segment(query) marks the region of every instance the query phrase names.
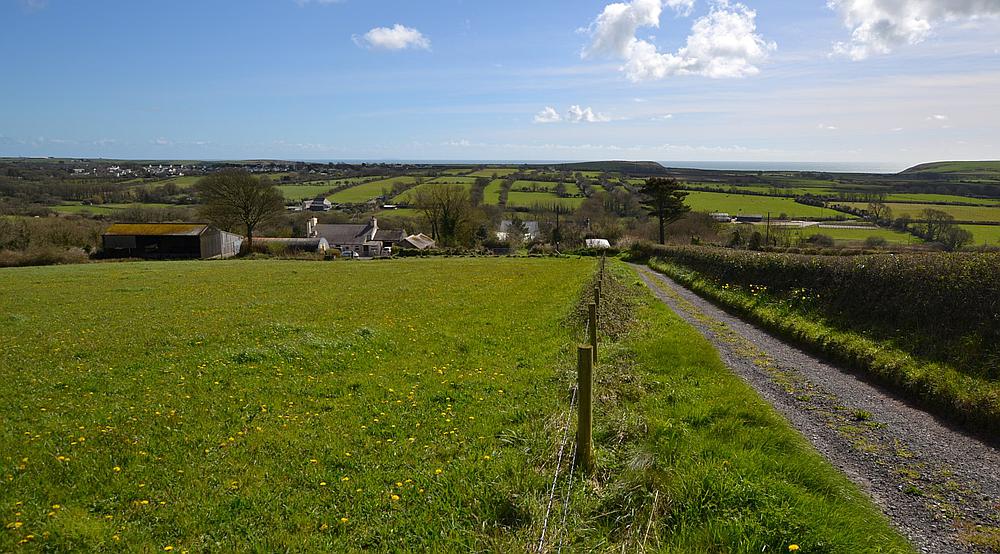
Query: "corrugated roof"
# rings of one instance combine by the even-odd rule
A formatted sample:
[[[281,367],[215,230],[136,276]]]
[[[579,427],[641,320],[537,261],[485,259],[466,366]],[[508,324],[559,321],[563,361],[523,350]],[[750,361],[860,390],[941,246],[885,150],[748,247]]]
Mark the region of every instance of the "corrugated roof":
[[[186,223],[154,223],[152,224],[114,224],[103,234],[108,235],[116,235],[120,236],[124,235],[145,236],[197,236],[206,231],[210,226],[206,224]]]

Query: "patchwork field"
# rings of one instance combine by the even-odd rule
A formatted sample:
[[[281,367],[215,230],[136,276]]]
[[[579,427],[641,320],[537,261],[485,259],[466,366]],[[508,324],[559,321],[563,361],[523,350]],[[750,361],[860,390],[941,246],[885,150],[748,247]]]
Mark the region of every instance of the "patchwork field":
[[[686,202],[695,212],[723,212],[734,216],[739,215],[765,215],[769,212],[773,218],[777,218],[781,213],[793,218],[834,219],[840,213],[830,209],[800,204],[789,198],[727,194],[692,191],[686,198]]]
[[[562,480],[568,509],[545,516],[568,400],[578,326],[570,316],[578,293],[593,269],[593,261],[564,259],[435,259],[364,264],[254,261],[105,264],[5,270],[1,273],[0,377],[19,386],[0,388],[0,461],[6,480],[0,496],[6,519],[0,549],[8,552],[21,543],[42,551],[315,551],[523,551],[536,544],[547,521],[551,548],[637,550],[645,543],[665,551],[786,551],[791,543],[807,551],[846,551],[861,545],[889,553],[909,550],[873,506],[719,360],[711,345],[642,289],[628,292],[636,276],[620,265],[612,269],[626,285],[608,283],[605,292],[626,307],[638,293],[636,311],[608,316],[610,322],[647,321],[607,346],[595,416],[595,439],[602,470],[591,479]],[[336,290],[337,302],[317,302],[308,291],[321,281]],[[639,453],[652,464],[630,465]]]
[[[395,183],[399,183],[412,184],[416,182],[416,177],[410,176],[397,177],[360,184],[336,193],[328,197],[331,202],[338,203],[363,203],[380,196],[386,192],[391,192],[392,188]]]
[[[1000,207],[962,206],[926,204],[910,204],[886,203],[892,210],[893,217],[909,216],[914,219],[919,219],[922,212],[928,209],[938,210],[949,214],[959,221],[988,222],[1000,222]],[[867,203],[843,203],[857,209],[867,209]]]
[[[837,241],[862,242],[871,237],[884,239],[890,243],[901,244],[909,244],[923,242],[915,236],[890,229],[863,229],[824,228],[817,226],[813,226],[791,231],[804,239],[820,233],[829,236]]]
[[[87,213],[101,215],[109,215],[118,211],[129,208],[194,208],[194,206],[187,206],[171,204],[142,203],[122,204],[114,204],[84,205],[80,203],[66,203],[61,205],[51,207],[52,210],[60,213],[83,214]]]
[[[552,193],[530,192],[516,192],[512,190],[508,195],[507,207],[531,207],[540,206],[550,208],[557,205],[572,209],[576,209],[585,202],[586,199],[581,197],[567,198],[562,198]]]
[[[319,196],[323,196],[336,186],[328,182],[318,184],[288,185],[283,185],[278,187],[286,199],[292,201],[302,201],[315,198]]]
[[[471,177],[502,178],[517,172],[520,170],[514,168],[488,168],[468,174]]]
[[[961,228],[970,231],[974,238],[974,244],[979,245],[1000,245],[1000,225],[960,225]]]

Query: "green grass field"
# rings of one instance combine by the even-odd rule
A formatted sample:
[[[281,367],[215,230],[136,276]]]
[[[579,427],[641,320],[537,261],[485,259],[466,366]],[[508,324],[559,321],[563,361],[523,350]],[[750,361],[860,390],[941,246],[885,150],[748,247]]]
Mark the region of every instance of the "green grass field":
[[[961,228],[967,230],[973,234],[975,245],[1000,245],[1000,225],[960,225]]]
[[[422,184],[403,192],[392,199],[392,203],[411,203],[415,198],[419,191],[426,190],[436,187],[447,186],[460,186],[470,190],[474,183],[455,182],[453,178],[447,178],[439,182],[436,180]]]
[[[588,259],[431,259],[376,263],[249,261],[98,264],[0,271],[0,318],[0,375],[15,386],[0,388],[0,459],[6,479],[0,495],[5,518],[0,550],[14,550],[20,542],[38,551],[479,551],[525,551],[539,539],[566,413],[577,325],[566,327],[577,295],[594,266]],[[642,289],[638,306],[617,320],[643,323],[607,346],[594,416],[598,463],[608,470],[574,482],[565,519],[551,518],[548,537],[574,551],[638,549],[646,542],[664,552],[785,551],[796,543],[806,552],[909,551],[874,507],[737,377],[726,370],[707,341]],[[321,281],[336,290],[336,302],[317,302],[308,291]],[[613,269],[630,288],[636,277],[617,264]]]
[[[807,238],[817,234],[821,234],[829,236],[837,241],[852,242],[862,242],[871,237],[883,238],[890,243],[903,244],[919,243],[923,242],[915,236],[890,229],[856,229],[824,228],[817,226],[812,226],[791,231],[793,235]]]
[[[286,199],[292,201],[302,201],[315,198],[318,196],[324,196],[335,186],[328,182],[323,182],[319,184],[283,185],[278,187]]]
[[[507,207],[534,207],[536,206],[549,207],[560,205],[567,208],[574,209],[578,208],[586,199],[581,197],[567,198],[561,198],[553,193],[531,192],[516,192],[512,191],[508,193]]]
[[[497,179],[490,182],[490,183],[484,190],[484,194],[483,203],[489,205],[498,205],[500,200],[500,195],[503,181],[501,179]]]
[[[516,168],[488,168],[468,174],[471,177],[479,177],[494,178],[494,174],[498,178],[502,178],[517,172],[520,171]]]
[[[938,210],[949,214],[959,221],[992,222],[1000,222],[1000,206],[992,207],[919,204],[908,204],[886,203],[892,210],[892,215],[896,218],[904,216],[908,216],[914,219],[919,219],[923,211],[927,209]],[[842,204],[860,209],[867,209],[867,203],[844,203]]]
[[[194,206],[186,206],[171,204],[147,203],[117,204],[112,203],[96,205],[85,205],[78,203],[68,203],[51,207],[52,210],[60,213],[81,214],[109,215],[123,209],[132,208],[194,208]]]
[[[331,202],[338,203],[363,203],[380,196],[386,191],[391,191],[393,184],[398,183],[412,184],[416,182],[416,178],[411,176],[402,176],[360,184],[334,194],[328,197]]]
[[[974,205],[1000,206],[1000,199],[986,199],[952,195],[936,194],[915,194],[900,193],[887,195],[886,199],[889,203],[895,201],[933,203],[939,202],[954,203]]]
[[[440,177],[427,181],[426,184],[445,184],[472,185],[476,182],[476,177],[460,176],[443,176],[445,177]]]
[[[559,183],[543,181],[533,181],[519,180],[512,183],[511,191],[518,191],[523,190],[533,192],[532,189],[541,192],[541,191],[554,192]],[[567,194],[573,195],[580,194],[580,190],[576,183],[565,182],[561,183],[566,187]]]
[[[785,214],[790,218],[834,219],[838,215],[843,215],[833,210],[800,204],[789,198],[725,194],[693,191],[686,198],[686,202],[695,212],[723,212],[734,216],[739,215],[765,215],[769,212],[773,218],[777,218],[780,214]]]

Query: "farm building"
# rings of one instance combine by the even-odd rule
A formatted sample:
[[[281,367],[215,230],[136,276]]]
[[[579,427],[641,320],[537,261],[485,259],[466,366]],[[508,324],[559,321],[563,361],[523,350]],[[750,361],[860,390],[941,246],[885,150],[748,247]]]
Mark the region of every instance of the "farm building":
[[[763,222],[765,218],[763,215],[737,215],[735,218],[736,222],[741,223],[756,223]]]
[[[541,233],[539,223],[536,221],[525,221],[521,223],[524,230],[524,240],[534,240],[540,237]],[[503,241],[507,240],[509,232],[513,224],[513,220],[503,220],[496,235],[498,240]]]
[[[243,240],[242,236],[226,232],[207,224],[199,223],[178,223],[126,224],[113,224],[102,236],[103,252],[110,257],[132,257],[152,259],[208,259],[233,257],[239,253]]]
[[[321,237],[307,238],[259,238],[254,238],[253,250],[259,252],[270,252],[276,249],[291,252],[303,252],[322,253],[326,252],[330,249],[329,244],[326,239]]]
[[[434,248],[436,247],[436,243],[433,239],[422,233],[408,236],[399,244],[403,248],[408,248],[420,250],[424,250]]]

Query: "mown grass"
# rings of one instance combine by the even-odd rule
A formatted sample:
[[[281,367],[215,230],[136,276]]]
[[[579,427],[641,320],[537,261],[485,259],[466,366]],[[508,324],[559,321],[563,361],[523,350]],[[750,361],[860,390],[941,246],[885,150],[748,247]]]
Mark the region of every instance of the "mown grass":
[[[568,407],[579,322],[569,314],[594,263],[567,259],[430,259],[361,264],[279,261],[132,263],[0,271],[0,374],[11,386],[0,389],[0,464],[6,483],[0,491],[0,551],[23,548],[52,551],[339,551],[525,551],[538,543]],[[600,471],[589,479],[576,472],[571,488],[564,468],[558,491],[568,491],[570,511],[550,516],[548,547],[563,544],[570,550],[637,550],[644,545],[667,552],[780,552],[797,543],[805,552],[909,552],[872,505],[741,381],[725,369],[710,344],[652,297],[623,265],[609,265],[618,278],[605,284],[605,357],[599,367],[595,437]]]

